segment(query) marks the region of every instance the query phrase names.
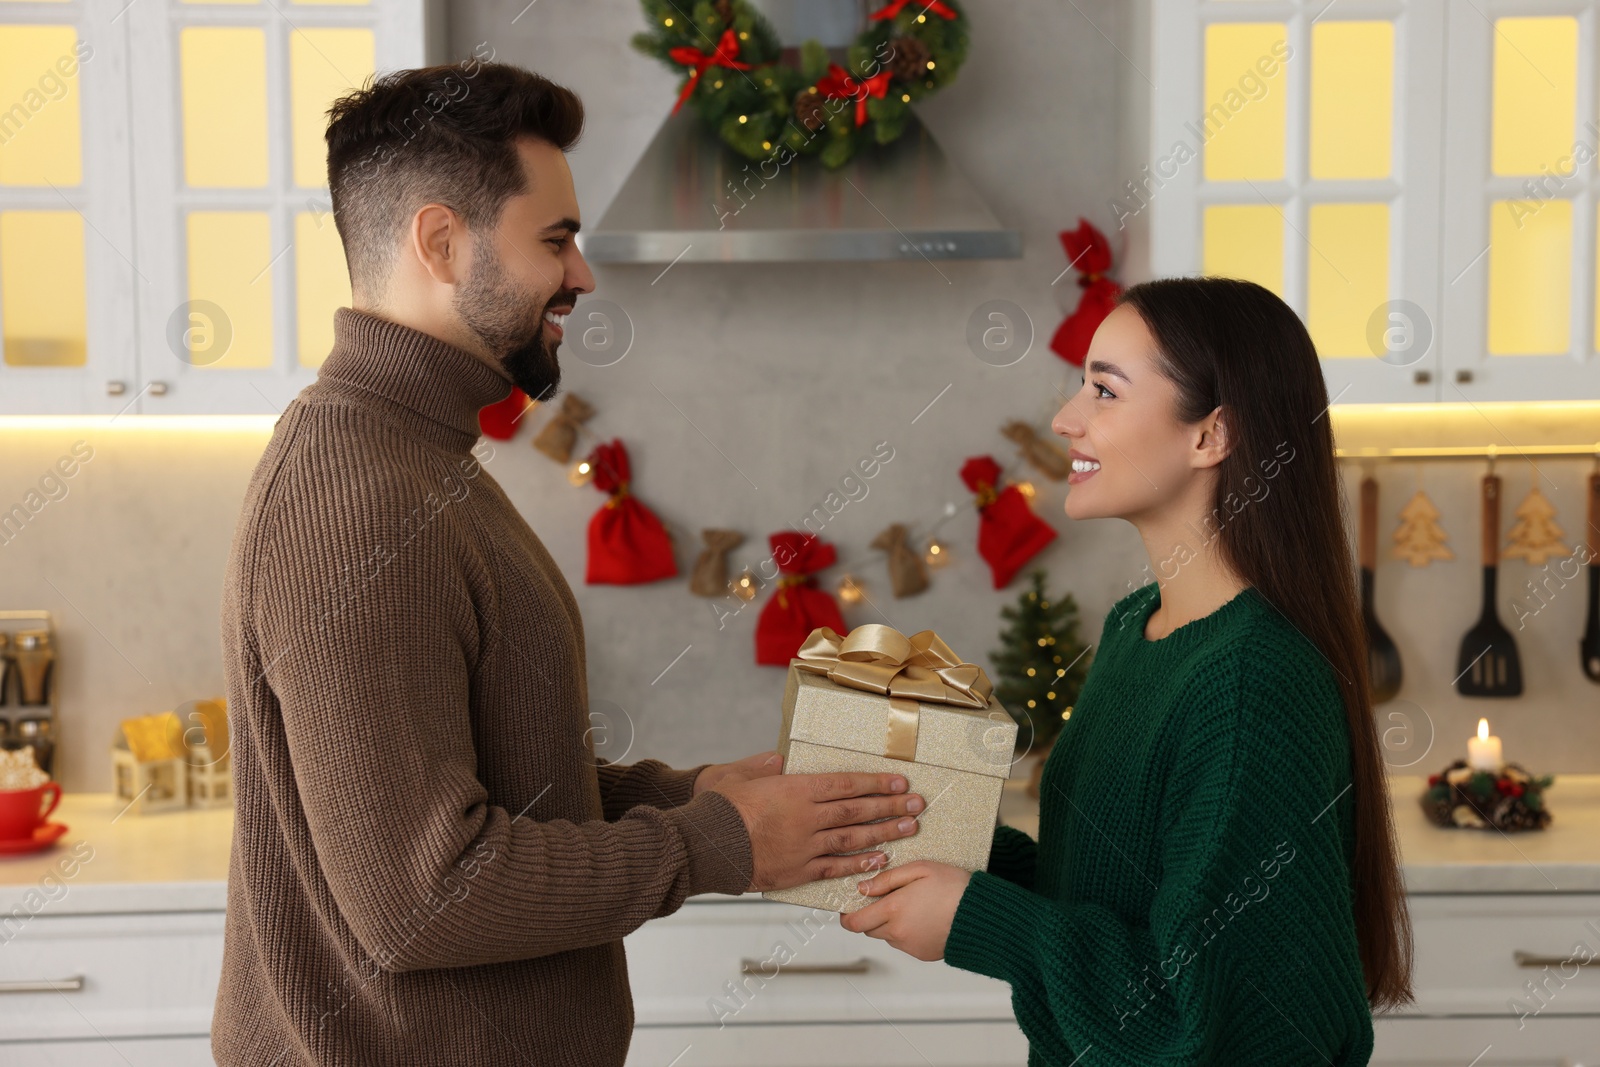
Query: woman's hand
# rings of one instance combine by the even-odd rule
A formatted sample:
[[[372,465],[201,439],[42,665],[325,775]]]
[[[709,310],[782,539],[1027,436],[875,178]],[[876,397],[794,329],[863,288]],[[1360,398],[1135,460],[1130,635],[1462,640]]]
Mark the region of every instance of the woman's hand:
[[[781,772],[781,759],[775,750],[768,750],[731,763],[708,765],[697,775],[693,789],[694,797],[723,781],[730,775],[737,775],[739,780],[763,777]]]
[[[955,911],[971,877],[970,872],[954,866],[931,861],[914,861],[885,871],[858,884],[859,890],[880,899],[856,911],[840,915],[840,925],[845,929],[887,941],[891,946],[923,961],[942,960]]]

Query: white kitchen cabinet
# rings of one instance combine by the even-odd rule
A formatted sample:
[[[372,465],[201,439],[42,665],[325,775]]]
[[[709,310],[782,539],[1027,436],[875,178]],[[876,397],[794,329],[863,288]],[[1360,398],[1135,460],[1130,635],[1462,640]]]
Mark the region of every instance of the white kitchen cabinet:
[[[1600,1063],[1600,894],[1414,894],[1408,899],[1415,940],[1415,1006],[1375,1019],[1374,1067],[1461,1067],[1470,1063],[1480,1067],[1567,1067]]]
[[[647,924],[625,940],[637,1019],[628,1064],[649,1067],[671,1062],[680,1067],[741,1067],[755,1062],[777,1067],[799,1067],[842,1062],[839,1050],[849,1049],[849,1062],[962,1067],[1024,1063],[1028,1044],[1013,1019],[1008,984],[944,965],[919,962],[880,941],[841,929],[836,914],[748,897],[725,903],[693,901],[671,916]]]
[[[967,1020],[1010,1021],[1009,985],[945,965],[920,962],[878,940],[844,930],[834,913],[752,898],[719,903],[694,903],[663,919],[648,923],[625,939],[637,1025],[737,1024]]]
[[[74,37],[92,50],[65,82],[77,90],[40,106],[5,147],[16,173],[0,173],[0,414],[276,414],[311,380],[330,346],[333,307],[348,303],[348,285],[327,191],[321,135],[325,102],[376,71],[422,66],[442,36],[442,6],[434,0],[385,0],[381,3],[297,5],[292,21],[274,4],[206,6],[174,0],[84,0],[79,4],[7,3],[0,15],[0,34],[11,35],[7,53],[39,64],[43,73]]]
[[[33,1042],[0,1045],[0,1054],[8,1067],[215,1067],[208,1036],[185,1038],[122,1038],[85,1041]]]
[[[893,1023],[834,1025],[829,1024],[713,1027],[641,1027],[634,1031],[626,1067],[781,1067],[839,1067],[859,1064],[874,1067],[1021,1067],[1027,1060],[1028,1044],[1014,1023],[956,1022],[940,1023]]]
[[[82,982],[75,991],[0,992],[0,1064],[33,1067],[209,1063],[209,1025],[221,964],[232,811],[196,809],[157,817],[118,816],[123,806],[108,795],[72,794],[58,808],[76,843],[0,863],[0,916],[22,916],[0,923],[0,982]],[[943,965],[919,963],[878,941],[841,930],[834,915],[748,896],[693,897],[675,914],[643,925],[625,940],[636,1022],[628,1061],[636,1067],[807,1067],[843,1063],[941,1067],[1023,1065],[1028,1046],[1011,1013],[1008,985]],[[1425,822],[1414,801],[1422,779],[1390,779],[1416,945],[1416,1005],[1375,1020],[1377,1067],[1600,1067],[1600,966],[1560,969],[1538,1014],[1519,1021],[1513,1001],[1527,997],[1526,982],[1548,980],[1538,957],[1566,960],[1580,943],[1600,953],[1600,776],[1568,775],[1560,819],[1549,830],[1519,838],[1440,831]],[[1038,811],[1015,778],[1002,797],[1002,820],[1035,834]],[[35,890],[55,880],[69,889],[43,904]]]
[[[0,952],[0,1058],[10,1063],[6,1042],[207,1036],[221,969],[224,912],[63,916],[37,915],[23,923]]]
[[[1119,71],[1125,134],[1119,151],[1125,180],[1110,204],[1135,261],[1144,260],[1152,276],[1219,274],[1248,278],[1275,291],[1303,318],[1321,354],[1329,396],[1339,403],[1600,399],[1600,341],[1596,325],[1596,60],[1599,47],[1596,0],[1502,0],[1458,6],[1438,0],[1372,0],[1334,5],[1300,0],[1138,0],[1127,21],[1126,62]],[[1495,138],[1524,145],[1518,162],[1494,147]],[[1511,19],[1545,22],[1520,42]],[[1505,80],[1503,114],[1496,114],[1496,80]]]
[[[137,367],[131,332],[137,283],[131,201],[126,20],[116,20],[118,3],[9,3],[0,14],[8,61],[32,65],[31,94],[6,103],[0,134],[9,163],[0,186],[0,412],[39,414],[118,414],[133,400]],[[40,310],[59,293],[60,306]]]
[[[1597,5],[1592,1],[1522,0],[1487,4],[1484,12],[1450,20],[1447,44],[1450,126],[1445,142],[1443,270],[1448,280],[1441,305],[1445,400],[1593,399],[1600,396],[1600,338],[1596,330],[1597,268],[1594,155],[1600,150],[1596,122]],[[1550,132],[1548,150],[1494,144],[1507,125],[1541,130],[1556,113],[1564,130]],[[1527,113],[1526,123],[1495,115],[1498,93],[1513,113]],[[1545,139],[1524,131],[1527,140]],[[1494,84],[1504,74],[1507,86]]]
[[[1590,1067],[1600,1061],[1600,1018],[1590,1017],[1547,1017],[1530,1020],[1522,1029],[1514,1018],[1382,1019],[1375,1022],[1375,1050],[1370,1062],[1373,1067]]]

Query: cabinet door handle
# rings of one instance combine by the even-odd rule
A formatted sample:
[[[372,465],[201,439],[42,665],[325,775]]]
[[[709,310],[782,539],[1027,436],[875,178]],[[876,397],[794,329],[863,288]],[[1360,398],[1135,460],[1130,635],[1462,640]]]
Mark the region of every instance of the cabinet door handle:
[[[58,980],[36,980],[0,981],[0,994],[11,993],[26,993],[55,991],[62,992],[75,992],[83,990],[84,978],[81,974]]]
[[[868,958],[862,957],[853,961],[821,964],[780,964],[776,972],[770,969],[776,961],[768,960],[764,961],[745,958],[741,960],[741,974],[756,974],[766,977],[773,977],[776,973],[805,974],[864,974],[869,971],[870,963]]]
[[[1581,960],[1571,956],[1566,957],[1531,953],[1518,950],[1514,952],[1514,959],[1517,966],[1525,968],[1543,968],[1549,966],[1560,967],[1570,965],[1583,966],[1600,966],[1600,957]]]

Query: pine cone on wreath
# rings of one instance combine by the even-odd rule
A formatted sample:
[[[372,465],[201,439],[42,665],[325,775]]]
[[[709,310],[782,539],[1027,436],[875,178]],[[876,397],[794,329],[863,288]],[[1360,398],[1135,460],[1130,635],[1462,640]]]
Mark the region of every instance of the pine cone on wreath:
[[[796,118],[808,132],[815,132],[825,124],[827,116],[824,97],[820,93],[807,89],[801,91],[795,98],[794,112]]]
[[[1546,812],[1530,810],[1524,803],[1513,803],[1503,821],[1498,822],[1501,828],[1509,831],[1539,829],[1549,824],[1549,816]]]
[[[731,25],[733,21],[733,14],[731,0],[715,0],[713,8],[717,16],[724,25]]]
[[[904,82],[916,82],[927,74],[927,62],[931,57],[931,50],[918,38],[908,36],[893,39],[892,43],[894,52],[890,68],[895,77]]]

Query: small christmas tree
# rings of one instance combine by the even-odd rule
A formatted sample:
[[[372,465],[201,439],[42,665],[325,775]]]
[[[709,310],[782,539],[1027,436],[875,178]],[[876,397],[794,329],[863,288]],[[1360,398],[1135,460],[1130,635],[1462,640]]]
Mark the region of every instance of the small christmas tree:
[[[1046,572],[1036,569],[1031,575],[1031,588],[1020,594],[1015,605],[1002,608],[1001,617],[1009,624],[1000,635],[1002,649],[990,653],[998,678],[995,696],[1019,723],[1018,747],[1022,752],[1035,745],[1041,748],[1053,742],[1079,693],[1088,671],[1087,647],[1078,637],[1078,608],[1070,593],[1053,600],[1045,588]]]

